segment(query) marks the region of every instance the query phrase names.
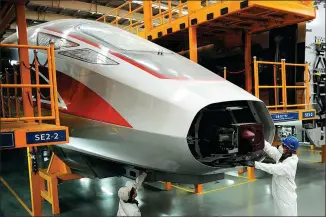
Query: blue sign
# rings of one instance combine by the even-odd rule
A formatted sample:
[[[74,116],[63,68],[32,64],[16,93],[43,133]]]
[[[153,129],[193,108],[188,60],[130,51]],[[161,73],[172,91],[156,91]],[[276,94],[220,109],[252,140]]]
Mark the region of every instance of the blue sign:
[[[12,132],[8,132],[4,133],[0,133],[0,149],[3,148],[13,148],[15,145],[14,133]]]
[[[315,116],[315,111],[307,111],[309,112],[304,112],[302,113],[302,117],[303,119],[308,118],[314,118]]]
[[[291,112],[287,113],[279,113],[271,114],[271,116],[274,122],[290,121],[294,121],[299,119],[299,115],[298,112]]]
[[[64,130],[59,130],[57,131],[53,131],[35,132],[30,132],[26,133],[26,143],[29,144],[47,143],[51,142],[55,142],[66,141],[66,131]]]

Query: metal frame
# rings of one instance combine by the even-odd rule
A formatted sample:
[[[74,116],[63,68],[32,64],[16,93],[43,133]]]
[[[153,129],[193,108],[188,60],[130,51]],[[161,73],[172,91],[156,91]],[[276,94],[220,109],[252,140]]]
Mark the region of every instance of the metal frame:
[[[13,122],[29,120],[30,121],[34,121],[38,120],[40,124],[44,120],[55,120],[55,125],[59,126],[60,122],[58,112],[58,107],[57,103],[58,99],[56,84],[56,76],[54,56],[54,46],[51,42],[50,47],[40,46],[19,45],[9,44],[0,44],[0,49],[1,47],[14,48],[19,48],[20,52],[24,49],[34,49],[34,63],[35,70],[36,84],[31,84],[30,80],[26,83],[23,79],[28,75],[24,74],[29,63],[28,59],[24,61],[20,60],[20,68],[24,70],[21,72],[22,80],[21,84],[13,83],[15,84],[4,84],[0,83],[0,88],[7,88],[8,91],[10,88],[14,88],[16,92],[18,88],[22,88],[24,93],[24,89],[30,93],[32,88],[37,88],[37,105],[38,115],[35,117],[32,106],[28,103],[30,99],[28,99],[27,93],[22,95],[24,106],[28,108],[28,116],[20,117],[19,114],[19,106],[17,107],[19,103],[19,99],[15,97],[15,103],[18,114],[16,117],[11,117],[11,111],[8,118],[1,118],[0,120],[4,122]],[[44,50],[47,52],[48,60],[49,85],[45,85],[39,84],[39,65],[36,50]],[[41,88],[49,88],[50,92],[51,108],[51,116],[41,116],[41,103],[39,89]],[[8,97],[8,109],[10,112],[10,102]],[[0,100],[4,101],[3,95]],[[6,72],[6,78],[8,76],[8,72]],[[29,69],[27,69],[29,75]],[[26,112],[25,107],[24,111]],[[9,82],[7,78],[7,82]]]

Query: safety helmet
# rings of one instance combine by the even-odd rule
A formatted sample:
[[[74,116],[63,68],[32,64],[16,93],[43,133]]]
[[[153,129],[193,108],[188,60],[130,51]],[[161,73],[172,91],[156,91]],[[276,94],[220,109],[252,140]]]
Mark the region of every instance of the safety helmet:
[[[290,137],[286,137],[282,142],[283,145],[292,151],[294,151],[294,153],[297,149],[299,145],[299,142],[297,138],[293,136],[288,136]]]
[[[121,187],[118,191],[118,195],[121,200],[126,201],[129,199],[129,191],[128,187]]]

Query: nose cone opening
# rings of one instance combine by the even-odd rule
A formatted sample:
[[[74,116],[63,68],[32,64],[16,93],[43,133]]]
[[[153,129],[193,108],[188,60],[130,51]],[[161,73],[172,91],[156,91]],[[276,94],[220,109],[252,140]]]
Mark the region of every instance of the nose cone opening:
[[[263,150],[265,133],[269,136],[269,130],[264,130],[265,124],[258,116],[261,115],[261,111],[257,110],[252,106],[253,102],[249,101],[233,101],[211,104],[200,110],[194,119],[188,133],[187,141],[192,154],[200,163],[217,168],[229,168],[237,166],[249,155]]]

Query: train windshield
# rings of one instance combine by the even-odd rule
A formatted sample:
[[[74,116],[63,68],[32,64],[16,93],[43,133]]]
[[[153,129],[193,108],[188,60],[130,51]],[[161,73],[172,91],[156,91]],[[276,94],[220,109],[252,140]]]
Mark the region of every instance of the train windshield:
[[[221,77],[198,64],[195,63],[186,58],[179,55],[169,50],[155,44],[147,40],[121,29],[105,24],[97,24],[101,27],[88,24],[82,24],[77,27],[81,32],[100,41],[105,45],[112,47],[121,54],[135,61],[153,71],[164,76],[174,78],[172,77],[191,79],[221,79]]]
[[[100,23],[95,26],[91,24],[86,23],[81,25],[77,26],[77,29],[83,33],[97,39],[98,40],[110,45],[120,50],[129,51],[157,52],[159,51],[167,53],[172,53],[172,52],[153,43],[147,40],[137,36],[129,32],[116,27],[112,26],[108,24],[100,24]]]

